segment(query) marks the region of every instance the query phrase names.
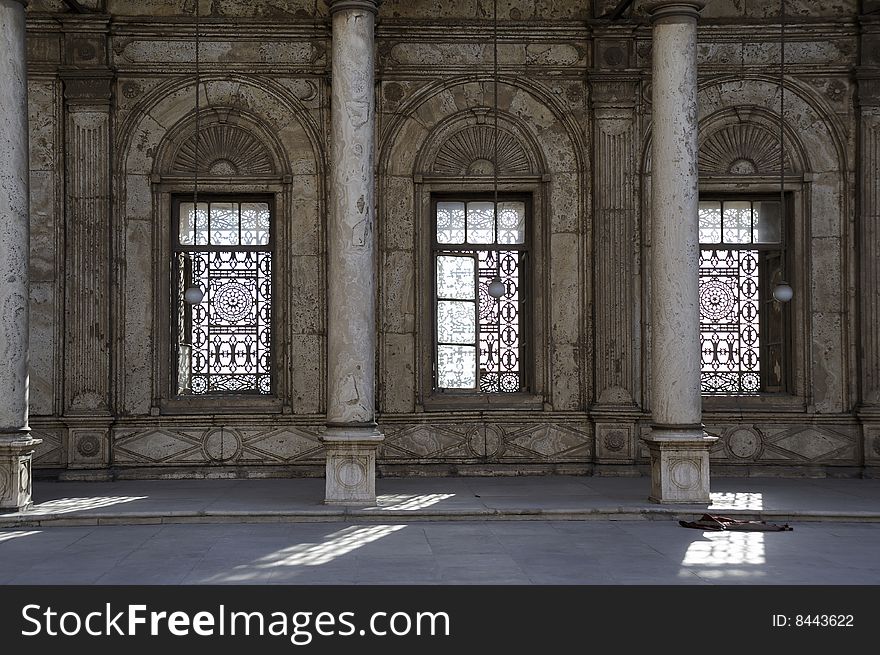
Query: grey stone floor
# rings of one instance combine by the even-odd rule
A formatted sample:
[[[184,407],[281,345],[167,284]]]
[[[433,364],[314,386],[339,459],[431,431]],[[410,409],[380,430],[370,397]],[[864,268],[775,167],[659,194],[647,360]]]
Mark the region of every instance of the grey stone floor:
[[[795,524],[792,532],[706,532],[684,528],[673,521],[476,521],[400,522],[365,523],[193,524],[47,527],[0,530],[0,584],[592,584],[880,584],[880,523],[818,522]]]

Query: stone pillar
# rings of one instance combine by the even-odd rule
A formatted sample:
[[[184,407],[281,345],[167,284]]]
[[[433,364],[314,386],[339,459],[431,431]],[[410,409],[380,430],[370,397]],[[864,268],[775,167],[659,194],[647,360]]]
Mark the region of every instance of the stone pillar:
[[[110,462],[110,425],[112,421],[110,398],[110,293],[109,272],[111,268],[110,239],[110,179],[111,161],[110,118],[113,72],[109,69],[107,47],[109,16],[91,15],[64,16],[64,65],[60,71],[64,86],[65,116],[65,307],[64,420],[68,427],[68,469],[101,469]]]
[[[880,477],[880,327],[880,261],[876,255],[880,250],[880,14],[872,12],[880,11],[880,2],[875,2],[872,8],[865,2],[860,20],[861,32],[860,64],[857,69],[860,154],[857,182],[860,193],[859,241],[860,289],[857,295],[860,315],[861,399],[858,413],[863,426],[864,461],[871,477]]]
[[[375,177],[374,24],[381,0],[327,0],[332,19],[332,66],[329,205],[327,236],[328,250],[328,366],[327,429],[323,436],[326,452],[326,503],[371,504],[375,502],[375,463],[377,446],[383,439],[375,420],[376,299],[375,222],[374,197]]]
[[[0,0],[0,78],[0,508],[24,509],[32,502],[31,464],[34,448],[42,441],[31,437],[28,422],[29,326],[29,167],[25,9],[26,0]]]
[[[646,442],[650,450],[652,483],[651,500],[663,503],[707,503],[709,499],[709,448],[716,438],[706,436],[703,429],[700,384],[698,185],[696,32],[699,12],[706,3],[702,0],[652,0],[647,3],[653,25],[652,84],[653,109],[651,273],[652,291],[651,299],[652,431]]]

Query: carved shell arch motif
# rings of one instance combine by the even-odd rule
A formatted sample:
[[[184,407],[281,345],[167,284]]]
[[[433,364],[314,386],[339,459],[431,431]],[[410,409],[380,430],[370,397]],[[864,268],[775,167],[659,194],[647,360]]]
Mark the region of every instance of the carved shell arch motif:
[[[495,132],[493,126],[482,124],[467,126],[455,133],[445,141],[436,154],[431,170],[435,173],[449,175],[492,174],[495,157]],[[504,175],[529,174],[532,168],[528,155],[517,137],[500,127],[497,134],[497,174]]]
[[[249,131],[235,124],[223,123],[202,127],[199,132],[198,151],[194,132],[186,138],[176,152],[171,169],[174,174],[192,174],[198,161],[198,174],[208,176],[251,176],[275,174],[275,166],[271,155],[261,141]]]
[[[700,174],[719,175],[779,175],[780,161],[779,135],[760,125],[749,123],[739,123],[723,127],[713,132],[702,141],[699,151]],[[786,151],[784,166],[786,172],[793,171],[791,159]]]

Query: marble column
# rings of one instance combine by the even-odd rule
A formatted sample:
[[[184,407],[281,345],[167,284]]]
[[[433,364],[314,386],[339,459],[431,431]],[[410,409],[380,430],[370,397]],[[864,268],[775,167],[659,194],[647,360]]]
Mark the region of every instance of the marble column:
[[[29,167],[25,27],[25,0],[0,0],[0,508],[25,509],[32,501],[31,462],[34,449],[41,441],[31,437],[28,425],[29,283]]]
[[[700,381],[698,188],[697,91],[696,49],[697,22],[704,0],[652,0],[646,3],[653,24],[652,75],[653,117],[651,251],[651,328],[652,431],[646,442],[650,450],[652,483],[651,500],[662,503],[709,503],[709,448],[716,438],[707,436],[703,430]]]
[[[332,19],[332,63],[329,208],[327,235],[328,254],[328,342],[327,429],[323,436],[326,452],[326,482],[325,503],[370,504],[375,503],[375,472],[376,450],[383,438],[375,421],[376,298],[375,221],[375,167],[374,34],[375,18],[382,0],[327,0]]]

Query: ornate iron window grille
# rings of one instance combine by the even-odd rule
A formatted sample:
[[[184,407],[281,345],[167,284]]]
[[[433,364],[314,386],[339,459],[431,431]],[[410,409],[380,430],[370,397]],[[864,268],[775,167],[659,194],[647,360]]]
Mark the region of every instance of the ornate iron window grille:
[[[432,203],[434,225],[432,250],[434,303],[434,389],[444,392],[513,393],[527,391],[528,385],[523,363],[526,359],[526,325],[528,229],[529,198],[521,195],[509,195],[498,198],[497,209],[492,197],[473,195],[467,197],[435,198]],[[492,298],[488,287],[497,276],[505,289],[500,298]]]
[[[704,395],[755,395],[760,393],[785,391],[785,319],[781,307],[773,300],[771,290],[785,275],[783,270],[786,222],[778,199],[745,199],[700,200],[700,275],[701,390]]]
[[[272,262],[273,250],[272,227],[272,199],[267,197],[202,197],[197,207],[190,201],[176,198],[173,203],[173,290],[177,317],[175,322],[177,350],[176,388],[178,395],[246,394],[271,394],[273,390],[272,377]],[[185,298],[185,290],[196,286],[205,293],[202,301],[191,305]]]

